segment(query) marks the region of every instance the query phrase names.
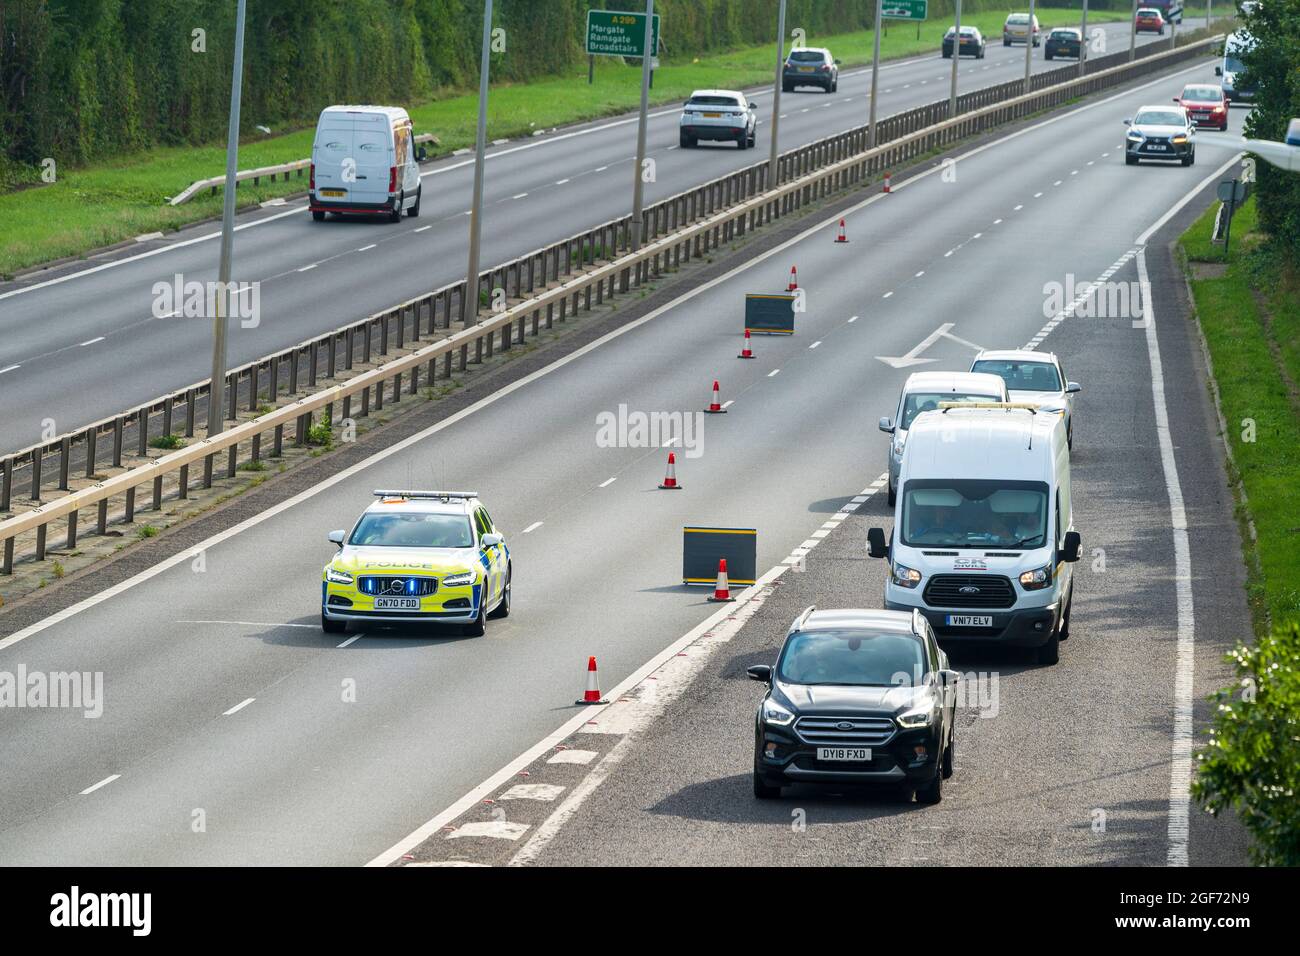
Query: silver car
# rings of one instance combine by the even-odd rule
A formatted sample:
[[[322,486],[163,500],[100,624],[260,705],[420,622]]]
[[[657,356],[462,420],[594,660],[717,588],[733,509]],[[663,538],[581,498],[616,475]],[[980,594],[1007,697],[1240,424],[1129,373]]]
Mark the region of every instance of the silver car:
[[[966,372],[925,371],[912,373],[903,386],[894,418],[882,417],[878,423],[879,430],[892,436],[888,454],[888,502],[891,507],[895,504],[900,469],[908,430],[916,416],[925,411],[936,410],[941,402],[1007,402],[1009,393],[1002,379],[995,375]]]

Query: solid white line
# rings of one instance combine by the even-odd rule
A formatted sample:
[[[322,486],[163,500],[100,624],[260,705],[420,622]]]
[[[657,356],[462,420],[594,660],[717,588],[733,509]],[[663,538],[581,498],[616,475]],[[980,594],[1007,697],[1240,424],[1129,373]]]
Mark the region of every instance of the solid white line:
[[[106,338],[104,336],[101,336],[85,341],[79,344],[79,347],[85,347],[102,341]]]
[[[602,483],[597,487],[602,488],[606,487],[616,481],[616,477],[611,477]]]
[[[222,713],[223,716],[229,716],[234,714],[251,704],[256,699],[250,697]]]
[[[120,778],[121,774],[113,774],[80,792],[80,795],[87,795],[99,789]]]
[[[541,526],[545,522],[541,521],[536,521],[524,529],[521,533],[526,534],[531,532]]]
[[[778,245],[691,289],[655,310],[612,331],[487,396],[435,424],[377,452],[284,501],[254,515],[237,524],[118,583],[0,640],[0,651],[133,588],[192,558],[193,551],[210,549],[282,513],[451,426],[608,343],[673,310],[692,299],[837,224],[839,218],[851,215],[874,203],[889,199],[889,194],[876,193],[816,224]],[[1167,75],[1025,127],[969,150],[962,158],[968,158],[1120,98],[1130,96],[1150,86],[1166,83],[1180,74],[1204,68],[1200,63]],[[937,164],[894,186],[894,192],[912,186],[945,169]]]

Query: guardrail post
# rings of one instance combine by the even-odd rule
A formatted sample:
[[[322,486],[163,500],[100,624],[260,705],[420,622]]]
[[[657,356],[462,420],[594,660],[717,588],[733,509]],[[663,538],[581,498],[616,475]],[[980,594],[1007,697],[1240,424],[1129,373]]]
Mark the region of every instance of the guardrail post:
[[[274,432],[272,457],[282,457],[284,424],[278,424],[275,428]]]
[[[41,523],[36,530],[36,550],[35,559],[38,561],[44,561],[46,554],[46,545],[47,525]]]
[[[188,488],[189,464],[180,466],[178,478],[178,498],[185,501],[188,497]]]
[[[10,508],[12,497],[13,457],[6,457],[0,463],[0,512],[8,512]]]
[[[386,313],[377,320],[380,328],[380,356],[387,356],[389,349],[389,324],[390,314]]]
[[[112,467],[121,467],[123,448],[124,416],[120,415],[115,417],[113,424],[113,440],[112,463]]]
[[[344,337],[344,370],[351,370],[353,366],[353,361],[355,341],[355,332],[354,327],[350,326],[345,330]]]
[[[101,499],[98,503],[97,510],[96,533],[102,536],[106,534],[107,519],[108,499]]]
[[[253,435],[251,442],[250,459],[255,462],[260,460],[261,432]]]
[[[43,450],[38,448],[32,453],[31,468],[31,501],[40,501],[40,489],[41,471],[43,459]]]
[[[194,433],[195,415],[197,397],[195,389],[191,388],[186,390],[186,414],[185,437],[193,437]]]
[[[299,348],[294,348],[289,354],[290,373],[289,386],[289,394],[294,396],[298,391],[298,382]]]
[[[58,490],[68,490],[69,466],[69,461],[71,449],[71,437],[65,434],[61,439],[60,447],[59,483]]]
[[[393,378],[392,401],[395,405],[401,401],[401,390],[402,372],[396,372]],[[382,391],[382,382],[380,386]]]
[[[228,447],[228,457],[227,462],[226,477],[232,479],[236,476],[237,464],[237,444]],[[159,483],[156,490],[161,491],[161,483]]]
[[[370,406],[370,393],[369,386],[361,390],[361,408],[359,416],[363,418],[369,416]]]
[[[147,407],[141,407],[136,413],[138,456],[146,456],[148,447],[148,426],[149,416]]]
[[[130,524],[134,523],[135,509],[136,488],[134,486],[126,489],[124,512],[124,523]]]
[[[158,475],[154,477],[152,485],[152,493],[151,510],[157,511],[161,510],[162,505],[163,483],[163,475]]]
[[[215,453],[204,456],[204,462],[202,484],[203,489],[210,489],[212,485],[213,475],[214,457]]]
[[[249,373],[249,394],[248,411],[251,413],[256,413],[259,405],[258,386],[260,363],[255,362],[250,366]]]
[[[172,420],[173,416],[172,411],[173,395],[167,395],[163,401],[163,435],[170,435],[172,432]]]
[[[317,385],[319,341],[313,341],[308,346],[309,355],[308,366],[308,387],[313,388]]]
[[[227,391],[228,397],[226,418],[233,421],[237,419],[237,403],[238,373],[234,372],[229,374],[227,378]]]
[[[94,425],[86,429],[83,443],[85,447],[86,461],[86,468],[85,477],[92,478],[95,473],[97,450],[97,434],[98,430]]]

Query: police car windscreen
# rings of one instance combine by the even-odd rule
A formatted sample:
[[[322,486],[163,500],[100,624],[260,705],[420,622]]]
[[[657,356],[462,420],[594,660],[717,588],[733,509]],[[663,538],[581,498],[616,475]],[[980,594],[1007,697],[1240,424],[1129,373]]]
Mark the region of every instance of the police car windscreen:
[[[945,402],[1002,402],[1002,395],[977,394],[944,392],[940,393],[915,392],[908,395],[906,399],[900,429],[908,430],[916,416],[922,412],[936,410]]]
[[[421,513],[371,513],[362,517],[348,543],[353,546],[378,547],[446,548],[470,548],[475,545],[468,515]]]
[[[904,486],[901,538],[905,544],[916,547],[980,547],[1000,549],[1035,548],[1044,546],[1047,540],[1047,522],[1048,488],[1044,483],[1023,481],[999,482],[980,480],[910,480]]]
[[[796,634],[787,642],[778,665],[778,676],[782,682],[809,685],[886,686],[894,684],[910,686],[917,677],[926,671],[920,642],[914,635],[889,632],[882,633],[858,630],[810,631]]]

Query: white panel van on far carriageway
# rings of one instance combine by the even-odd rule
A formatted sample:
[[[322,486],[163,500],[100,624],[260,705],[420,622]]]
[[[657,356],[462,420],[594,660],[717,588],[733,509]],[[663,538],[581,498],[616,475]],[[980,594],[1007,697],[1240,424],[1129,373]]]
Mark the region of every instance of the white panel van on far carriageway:
[[[376,106],[330,106],[320,113],[312,151],[309,207],[314,220],[323,221],[327,213],[383,216],[397,223],[404,211],[413,218],[419,215],[422,188],[418,162],[425,158],[425,150],[415,145],[412,122],[404,108]]]

